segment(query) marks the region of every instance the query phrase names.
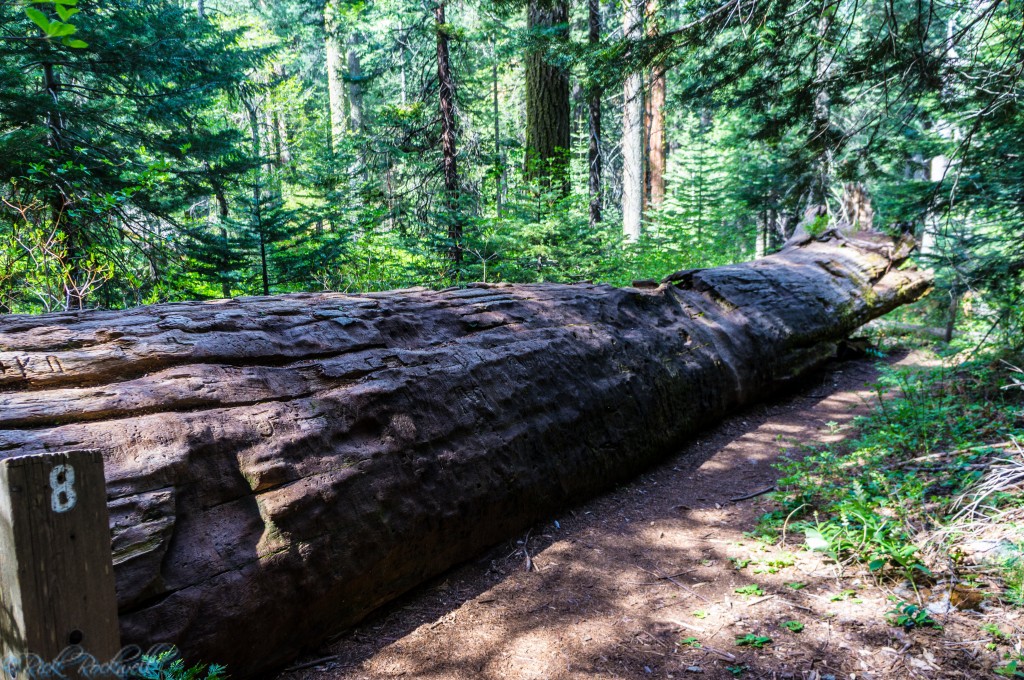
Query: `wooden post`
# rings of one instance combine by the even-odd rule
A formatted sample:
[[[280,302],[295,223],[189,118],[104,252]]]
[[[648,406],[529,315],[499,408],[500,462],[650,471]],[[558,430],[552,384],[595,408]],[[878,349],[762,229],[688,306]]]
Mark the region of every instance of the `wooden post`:
[[[0,674],[3,680],[41,676],[57,677],[58,670],[68,677],[111,674],[93,666],[91,672],[80,664],[107,664],[118,655],[120,645],[103,461],[98,451],[71,451],[63,453],[33,455],[0,459],[0,658],[4,662]],[[81,657],[74,663],[76,646],[92,657]],[[43,673],[30,667],[42,663]]]

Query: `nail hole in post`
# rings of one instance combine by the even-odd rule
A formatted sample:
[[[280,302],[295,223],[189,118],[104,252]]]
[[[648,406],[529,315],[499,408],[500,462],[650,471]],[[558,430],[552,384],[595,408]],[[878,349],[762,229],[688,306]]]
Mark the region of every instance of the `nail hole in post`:
[[[70,645],[77,645],[81,643],[84,639],[84,634],[79,630],[75,630],[70,633],[68,640]]]

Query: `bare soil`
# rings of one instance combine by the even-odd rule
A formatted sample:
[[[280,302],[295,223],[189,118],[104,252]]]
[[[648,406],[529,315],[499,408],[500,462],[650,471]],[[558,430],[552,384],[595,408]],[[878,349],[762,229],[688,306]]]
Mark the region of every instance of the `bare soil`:
[[[559,515],[414,591],[293,665],[278,680],[418,678],[442,679],[695,678],[798,678],[802,680],[990,677],[995,655],[982,650],[987,639],[978,630],[984,621],[1017,626],[1016,614],[1002,610],[952,612],[940,617],[944,631],[898,629],[885,621],[892,585],[878,584],[863,570],[839,567],[820,554],[800,550],[795,536],[788,547],[768,546],[745,535],[773,505],[763,492],[773,487],[780,474],[772,465],[784,456],[799,456],[805,446],[850,438],[853,418],[869,413],[877,397],[872,386],[878,375],[872,359],[838,362],[807,384],[769,404],[752,407],[704,433],[673,457],[624,486]],[[771,638],[762,648],[735,644],[747,634]],[[914,353],[889,360],[907,366],[923,360]],[[782,625],[792,620],[804,625],[795,633]],[[735,592],[753,585],[763,594]]]

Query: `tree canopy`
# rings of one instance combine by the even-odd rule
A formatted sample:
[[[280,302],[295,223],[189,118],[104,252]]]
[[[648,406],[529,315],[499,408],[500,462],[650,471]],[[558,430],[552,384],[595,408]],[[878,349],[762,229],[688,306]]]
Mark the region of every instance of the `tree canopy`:
[[[1023,7],[1020,1],[682,0],[643,3],[488,0],[419,3],[406,0],[103,0],[59,0],[0,4],[0,312],[22,312],[320,289],[361,290],[485,281],[598,280],[621,284],[678,269],[750,259],[771,251],[800,229],[813,232],[839,221],[916,234],[951,300],[977,295],[1007,329],[1019,326],[1024,258],[1024,175],[1021,91]]]

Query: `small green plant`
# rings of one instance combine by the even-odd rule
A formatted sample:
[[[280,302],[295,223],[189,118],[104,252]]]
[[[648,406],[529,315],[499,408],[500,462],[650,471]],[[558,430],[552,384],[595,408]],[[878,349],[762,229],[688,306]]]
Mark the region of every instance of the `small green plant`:
[[[774,574],[783,569],[793,566],[795,563],[795,558],[788,554],[783,554],[773,559],[765,560],[759,568],[754,571],[754,573],[767,573]]]
[[[737,638],[735,642],[736,646],[749,646],[758,649],[760,649],[767,645],[772,643],[772,638],[765,636],[760,636],[750,633],[748,633],[742,637]]]
[[[748,666],[744,665],[734,665],[730,666],[725,666],[726,670],[735,677],[739,677],[749,670]]]
[[[1005,632],[995,623],[986,623],[981,626],[981,630],[997,641],[1008,641],[1011,637]]]
[[[710,614],[704,610],[696,610],[691,613],[696,618],[701,619],[705,619]]]
[[[751,563],[751,559],[738,558],[734,557],[733,558],[729,558],[735,569],[740,570],[745,568]]]
[[[751,584],[735,589],[734,593],[747,596],[758,597],[765,595],[765,592],[756,584]]]
[[[701,645],[697,638],[692,636],[690,637],[684,638],[679,641],[679,644],[690,647],[695,648],[700,648]]]
[[[830,597],[830,601],[841,601],[853,599],[856,595],[856,591],[851,589],[846,589],[837,594]]]
[[[795,590],[799,590],[804,588],[808,585],[803,582],[790,582],[785,584],[789,588]]]
[[[918,628],[930,627],[938,630],[942,630],[943,626],[933,619],[927,609],[911,603],[901,602],[894,609],[887,612],[887,618],[892,625],[902,627],[907,630]]]
[[[1001,565],[1000,570],[1004,586],[1003,598],[1007,601],[1016,606],[1024,606],[1024,558],[1016,557],[1007,560]]]
[[[225,666],[215,664],[199,664],[186,668],[182,659],[178,657],[176,650],[168,650],[156,656],[142,656],[142,662],[134,672],[134,677],[143,680],[226,680]]]
[[[782,627],[794,633],[799,633],[803,631],[805,627],[803,623],[799,621],[795,620],[790,620],[783,623]]]
[[[994,673],[1005,677],[1014,678],[1024,678],[1024,665],[1021,664],[1024,662],[1024,657],[1018,655],[1005,664],[994,669]]]
[[[828,215],[824,214],[816,217],[810,225],[807,225],[807,230],[810,235],[814,237],[819,237],[827,231],[830,219]]]

